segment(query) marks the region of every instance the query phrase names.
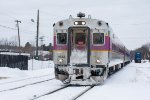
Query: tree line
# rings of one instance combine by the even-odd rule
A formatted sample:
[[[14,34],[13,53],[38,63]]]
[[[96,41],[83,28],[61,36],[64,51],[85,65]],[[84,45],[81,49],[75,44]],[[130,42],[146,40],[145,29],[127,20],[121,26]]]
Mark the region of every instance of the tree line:
[[[150,60],[150,43],[147,43],[138,48],[134,50],[133,49],[133,53],[137,52],[141,52],[141,56],[143,60],[144,59]]]
[[[26,42],[25,46],[22,46],[19,48],[17,39],[11,39],[13,40],[8,39],[10,40],[6,39],[0,39],[0,52],[11,52],[20,53],[18,52],[23,53],[29,53],[32,57],[33,55],[34,57],[36,48],[33,43],[27,42]],[[50,45],[46,45],[44,44],[38,47],[38,50],[43,51],[48,51],[52,52],[53,47],[51,43],[48,44]]]

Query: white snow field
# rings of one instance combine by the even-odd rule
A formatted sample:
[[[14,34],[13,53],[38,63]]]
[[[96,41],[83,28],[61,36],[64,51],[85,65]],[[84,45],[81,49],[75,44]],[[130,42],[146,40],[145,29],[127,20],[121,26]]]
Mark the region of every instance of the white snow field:
[[[93,89],[89,91],[78,100],[92,100],[90,99],[97,100],[150,100],[150,64],[148,61],[144,63],[132,63],[128,65],[107,79],[103,85],[94,87]]]
[[[52,61],[42,61],[30,60],[29,63],[29,70],[20,70],[15,68],[15,69],[4,67],[0,67],[0,100],[29,100],[33,99],[33,98],[43,94],[54,90],[64,86],[64,84],[58,80],[51,78],[54,78],[54,65]],[[126,66],[122,69],[108,78],[102,85],[96,86],[90,90],[80,97],[79,96],[78,100],[150,100],[150,63],[147,61],[145,61],[141,63],[135,63],[133,62]],[[69,100],[71,99],[79,93],[84,90],[88,88],[90,86],[79,86],[81,87],[72,86],[59,91],[53,94],[44,96],[36,100]],[[30,84],[41,81],[47,80],[49,79],[53,79],[48,81],[32,85],[28,85],[26,84]],[[20,86],[24,86],[24,87],[11,90],[10,89],[18,87],[22,87]]]

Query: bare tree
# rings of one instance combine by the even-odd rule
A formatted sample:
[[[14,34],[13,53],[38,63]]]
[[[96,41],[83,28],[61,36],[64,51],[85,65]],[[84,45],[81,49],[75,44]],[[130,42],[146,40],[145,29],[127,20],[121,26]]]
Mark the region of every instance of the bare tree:
[[[7,51],[13,51],[11,50],[16,51],[18,47],[17,48],[17,43],[16,39],[17,41],[16,37],[10,37],[12,38],[7,39],[9,38],[1,38],[0,41],[0,49]]]

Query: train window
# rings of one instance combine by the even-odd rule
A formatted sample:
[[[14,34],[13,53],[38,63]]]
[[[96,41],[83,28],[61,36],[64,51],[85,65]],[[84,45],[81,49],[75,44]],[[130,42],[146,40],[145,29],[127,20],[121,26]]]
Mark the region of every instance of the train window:
[[[86,34],[84,33],[76,33],[75,40],[75,44],[80,45],[84,45],[85,44]]]
[[[104,33],[93,33],[93,44],[104,44]]]
[[[67,42],[67,34],[65,33],[57,33],[57,44],[66,44]]]

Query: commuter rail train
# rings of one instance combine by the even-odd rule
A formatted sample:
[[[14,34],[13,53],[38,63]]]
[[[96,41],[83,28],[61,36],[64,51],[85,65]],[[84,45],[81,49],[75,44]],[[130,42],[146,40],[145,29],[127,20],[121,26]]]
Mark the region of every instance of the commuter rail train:
[[[69,84],[90,85],[100,84],[104,82],[108,75],[118,70],[130,62],[130,52],[121,42],[113,32],[108,23],[101,20],[96,19],[92,19],[90,15],[88,15],[88,18],[85,18],[85,14],[83,13],[78,13],[76,18],[74,18],[70,15],[68,19],[62,20],[58,22],[53,24],[54,30],[54,38],[53,57],[55,68],[55,75],[56,79],[60,80],[64,83]]]

